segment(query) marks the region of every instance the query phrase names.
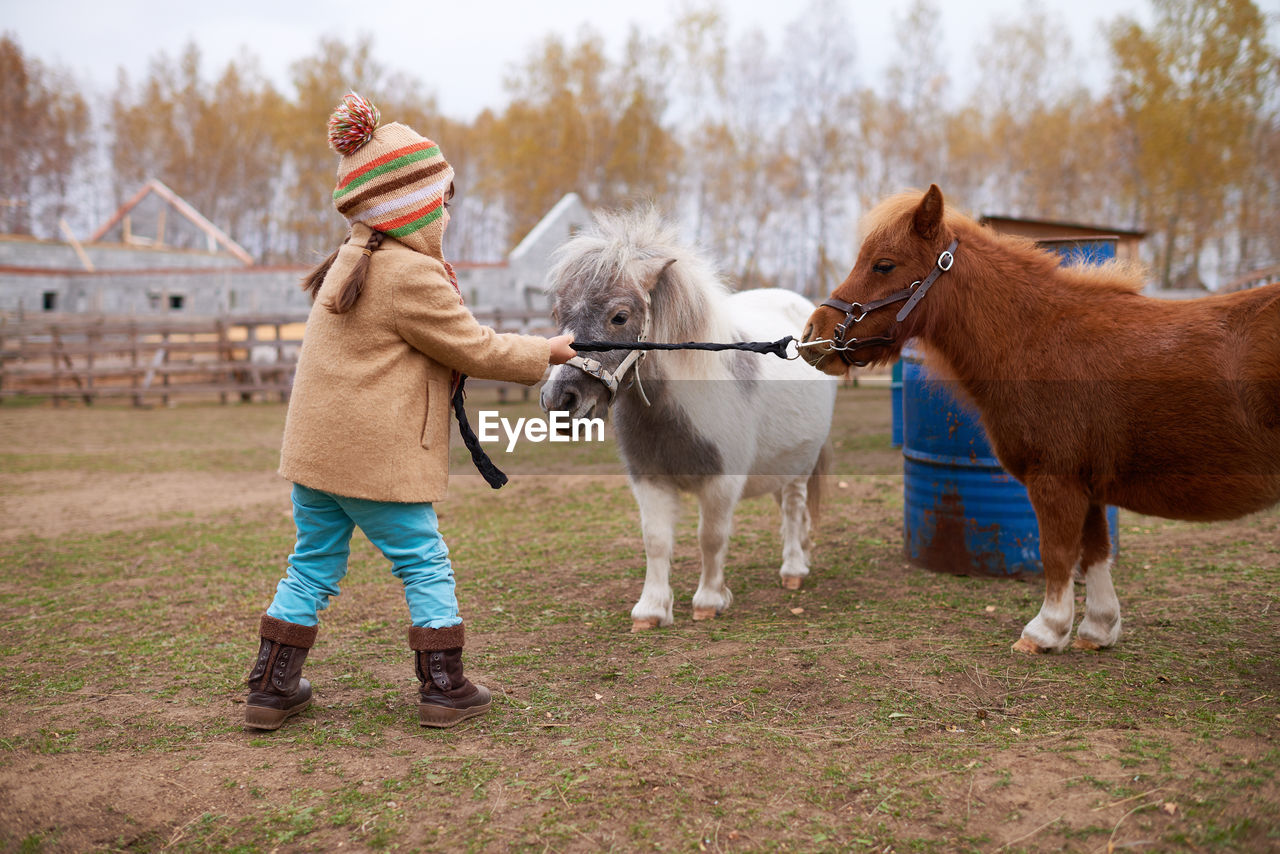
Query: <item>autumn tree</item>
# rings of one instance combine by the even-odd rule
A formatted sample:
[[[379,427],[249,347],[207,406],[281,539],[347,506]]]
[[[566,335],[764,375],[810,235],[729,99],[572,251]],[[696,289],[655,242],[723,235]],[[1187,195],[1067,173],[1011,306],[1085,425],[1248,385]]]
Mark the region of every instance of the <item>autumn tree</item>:
[[[1250,145],[1276,79],[1276,55],[1267,40],[1266,20],[1252,0],[1153,0],[1156,21],[1149,28],[1124,17],[1110,28],[1109,39],[1115,69],[1112,90],[1127,125],[1130,149],[1130,180],[1142,218],[1155,238],[1156,273],[1162,285],[1201,284],[1200,264],[1203,251],[1227,222],[1227,205],[1234,196],[1239,204],[1255,191],[1246,184],[1264,150]]]
[[[789,105],[783,139],[796,165],[797,186],[776,185],[774,198],[782,205],[788,197],[796,202],[795,217],[803,230],[803,238],[791,244],[806,249],[804,255],[794,260],[801,273],[798,289],[812,296],[830,291],[853,259],[848,202],[853,194],[855,177],[861,170],[862,151],[856,144],[859,122],[853,30],[837,0],[811,0],[785,31],[782,66],[785,102]],[[785,169],[776,177],[786,181]]]
[[[512,99],[501,115],[487,127],[489,135],[478,142],[490,150],[491,188],[500,194],[508,214],[509,242],[516,243],[566,192],[578,192],[587,204],[611,207],[631,200],[660,198],[667,192],[679,153],[664,125],[665,98],[660,81],[645,55],[654,46],[633,30],[623,63],[613,62],[606,54],[602,37],[587,26],[572,44],[557,36],[546,37],[509,73],[506,85]]]
[[[669,199],[680,171],[682,151],[674,133],[665,121],[669,106],[667,69],[671,59],[671,50],[661,38],[644,34],[634,26],[629,33],[622,60],[609,85],[609,97],[616,106],[608,156],[604,166],[600,197],[603,204],[617,204],[640,197],[658,201]]]
[[[1117,218],[1105,202],[1115,184],[1115,121],[1106,104],[1081,83],[1076,72],[1080,66],[1066,32],[1066,22],[1045,10],[1039,2],[1028,2],[1016,18],[996,24],[975,49],[975,66],[981,72],[967,102],[951,114],[947,122],[948,168],[963,188],[968,201],[986,210],[1035,218],[1081,220]]]
[[[796,248],[771,227],[789,221],[781,209],[803,191],[783,133],[783,103],[776,63],[764,35],[759,30],[744,34],[736,44],[729,45],[727,20],[716,5],[686,7],[665,39],[674,47],[673,74],[681,83],[675,121],[684,154],[680,193],[673,198],[673,210],[692,223],[694,239],[706,248],[740,288],[774,283],[780,258]],[[799,273],[793,257],[788,265],[793,273]]]
[[[1269,94],[1263,106],[1255,116],[1248,134],[1242,139],[1244,166],[1242,180],[1232,191],[1227,201],[1227,227],[1220,242],[1219,255],[1234,272],[1247,272],[1280,261],[1280,171],[1276,166],[1280,161],[1280,68],[1275,63],[1271,72],[1273,82],[1268,85]]]
[[[353,89],[379,105],[384,121],[400,121],[440,143],[457,172],[454,215],[445,250],[452,259],[499,261],[566,192],[577,191],[589,206],[612,207],[647,199],[681,222],[739,286],[780,285],[824,293],[852,258],[854,215],[890,192],[938,181],[952,202],[971,210],[1146,227],[1161,282],[1194,281],[1215,262],[1225,273],[1274,261],[1280,209],[1280,63],[1255,0],[1154,0],[1152,25],[1121,18],[1105,30],[1114,69],[1104,93],[1085,87],[1063,21],[1032,0],[977,42],[972,90],[958,97],[950,77],[939,0],[914,0],[895,17],[895,50],[884,69],[859,70],[847,5],[836,0],[808,0],[789,23],[734,36],[717,0],[683,0],[672,23],[657,31],[635,25],[617,54],[594,29],[539,39],[507,75],[507,100],[467,120],[443,116],[422,81],[379,62],[371,37],[321,40],[311,54],[294,62],[283,90],[268,82],[255,58],[243,53],[210,76],[194,43],[173,57],[160,53],[137,82],[123,75],[106,105],[105,152],[117,202],[157,176],[264,261],[313,262],[331,250],[346,228],[330,202],[338,158],[326,145],[326,119],[342,95]],[[0,150],[0,229],[51,234],[86,184],[77,166],[96,153],[86,102],[68,78],[29,59],[9,36],[0,39],[0,127],[6,140],[24,140]]]
[[[455,196],[452,202],[452,215],[445,241],[445,253],[452,258],[483,262],[500,262],[510,248],[510,219],[503,193],[503,149],[497,142],[500,118],[486,108],[471,122],[443,119],[440,123],[437,137],[455,171]]]
[[[14,37],[6,34],[0,37],[0,111],[0,138],[6,142],[0,149],[0,232],[56,235],[59,221],[73,208],[73,191],[79,168],[90,150],[90,119],[87,103],[70,77],[26,55]]]
[[[601,147],[607,132],[602,92],[603,45],[599,36],[585,29],[577,46],[570,46],[557,36],[545,39],[507,79],[507,87],[513,98],[493,128],[494,165],[509,218],[508,246],[516,244],[566,192],[577,191],[591,204],[597,197]]]
[[[135,86],[122,72],[110,103],[110,154],[116,200],[121,202],[151,178],[159,179],[259,258],[270,253],[276,234],[271,212],[284,157],[276,142],[276,129],[283,113],[283,100],[263,75],[253,57],[243,56],[230,62],[213,82],[204,77],[199,48],[191,42],[176,59],[162,53],[152,60],[147,76]]]
[[[356,91],[379,107],[383,122],[398,121],[445,145],[436,130],[441,118],[434,97],[420,80],[404,73],[391,70],[375,58],[372,38],[365,34],[350,44],[335,38],[322,38],[315,53],[291,65],[292,92],[287,107],[276,122],[277,144],[285,156],[283,183],[274,203],[281,223],[277,246],[283,255],[308,262],[324,257],[342,237],[347,227],[333,208],[332,195],[339,157],[327,146],[327,119],[341,98],[349,91]],[[454,154],[446,147],[447,158]]]
[[[936,181],[955,191],[956,182],[948,172],[952,164],[950,151],[953,141],[962,145],[972,137],[973,125],[958,124],[948,126],[955,109],[948,101],[949,83],[938,6],[931,0],[915,0],[894,23],[894,44],[911,47],[893,52],[878,88],[868,87],[859,91],[856,111],[860,118],[857,143],[863,153],[859,171],[859,199],[863,207],[869,207],[885,195],[911,187],[925,187]]]

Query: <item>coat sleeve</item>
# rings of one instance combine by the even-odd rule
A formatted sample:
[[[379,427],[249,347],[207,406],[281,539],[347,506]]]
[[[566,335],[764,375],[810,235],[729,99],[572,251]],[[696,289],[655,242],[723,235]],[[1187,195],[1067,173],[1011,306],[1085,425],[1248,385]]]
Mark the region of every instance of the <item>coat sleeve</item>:
[[[501,334],[477,322],[448,281],[441,266],[434,264],[409,266],[397,273],[394,279],[394,307],[397,332],[412,346],[434,360],[453,369],[477,378],[511,381],[532,385],[541,380],[549,363],[550,345],[544,337],[513,334]]]

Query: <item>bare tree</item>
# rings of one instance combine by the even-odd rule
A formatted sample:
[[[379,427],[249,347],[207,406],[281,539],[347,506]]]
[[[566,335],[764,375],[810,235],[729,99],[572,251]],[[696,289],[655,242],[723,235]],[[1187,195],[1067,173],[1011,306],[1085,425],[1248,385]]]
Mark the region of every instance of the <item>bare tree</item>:
[[[0,232],[35,234],[48,237],[57,234],[59,220],[74,207],[74,184],[79,164],[83,161],[90,145],[89,112],[86,101],[68,74],[49,68],[25,55],[14,36],[0,35],[0,80],[0,139],[7,141],[0,149]]]

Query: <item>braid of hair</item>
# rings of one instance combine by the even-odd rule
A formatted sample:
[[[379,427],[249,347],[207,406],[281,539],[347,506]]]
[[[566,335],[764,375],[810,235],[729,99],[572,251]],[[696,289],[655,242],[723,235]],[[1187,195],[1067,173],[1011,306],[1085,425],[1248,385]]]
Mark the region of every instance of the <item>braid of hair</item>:
[[[313,303],[317,297],[324,279],[335,260],[342,246],[346,243],[345,239],[337,248],[309,274],[301,280],[300,286],[308,295]]]
[[[340,314],[348,312],[355,304],[362,292],[373,252],[379,248],[385,236],[382,232],[373,230],[361,254],[351,272],[341,286],[337,295],[326,307],[331,313]]]

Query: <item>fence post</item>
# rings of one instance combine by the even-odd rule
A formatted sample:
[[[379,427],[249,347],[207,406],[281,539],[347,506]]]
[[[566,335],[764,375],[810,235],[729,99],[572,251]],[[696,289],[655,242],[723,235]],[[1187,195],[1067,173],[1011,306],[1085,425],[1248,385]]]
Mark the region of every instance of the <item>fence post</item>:
[[[86,329],[86,350],[85,390],[84,399],[86,405],[92,405],[94,398],[94,372],[96,349],[102,339],[102,333],[101,328],[104,321],[100,317],[96,322],[96,328],[92,327]]]
[[[228,342],[227,325],[224,318],[219,317],[216,322],[216,331],[218,338],[217,360],[220,364],[216,376],[230,378],[230,373],[233,369],[230,364],[231,358]],[[225,389],[219,392],[220,403],[225,406],[229,400]]]
[[[284,370],[284,348],[282,340],[282,323],[277,316],[274,326],[276,346],[275,348],[276,360],[276,367],[273,373],[277,384],[283,384]],[[286,392],[282,390],[279,392],[280,402],[286,402],[288,398]],[[264,403],[266,399],[266,394],[264,394]]]
[[[240,396],[241,402],[252,402],[253,396],[253,389],[261,386],[262,382],[260,373],[253,359],[254,348],[258,342],[258,332],[257,325],[251,317],[246,325],[246,354],[248,361],[247,379],[253,385],[247,390],[242,390]]]
[[[166,406],[170,406],[170,397],[166,389],[170,384],[170,376],[168,370],[171,329],[167,325],[163,327],[162,336],[162,345],[161,349],[162,357],[161,362],[164,369],[162,375],[162,385],[165,390],[162,394],[162,405]]]
[[[139,390],[141,382],[139,374],[139,333],[136,319],[131,319],[128,328],[130,352],[130,382],[135,391],[133,395],[133,405],[139,408],[143,407],[143,397]]]
[[[61,363],[61,339],[56,325],[50,325],[51,343],[51,356],[53,364],[53,401],[55,408],[60,407],[61,399],[59,394],[62,368]]]

